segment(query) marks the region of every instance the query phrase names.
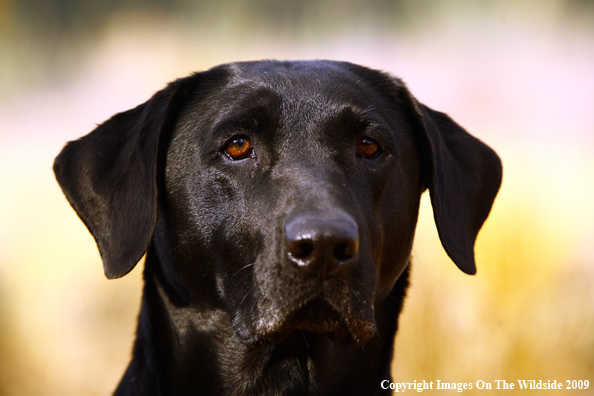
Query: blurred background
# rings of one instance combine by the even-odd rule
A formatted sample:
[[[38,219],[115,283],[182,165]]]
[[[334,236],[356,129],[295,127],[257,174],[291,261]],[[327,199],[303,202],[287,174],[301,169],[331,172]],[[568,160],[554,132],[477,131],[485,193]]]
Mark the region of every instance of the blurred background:
[[[584,0],[221,0],[213,1],[169,0],[0,0],[0,395],[104,395],[112,393],[129,360],[140,299],[142,264],[123,279],[107,281],[93,239],[62,196],[51,170],[53,159],[67,141],[84,135],[113,114],[139,105],[170,80],[226,62],[239,60],[320,58],[346,60],[381,69],[403,78],[416,97],[429,106],[445,112],[499,153],[504,163],[504,184],[476,245],[478,273],[474,278],[461,273],[444,253],[436,233],[428,197],[424,195],[413,259],[413,275],[396,345],[393,373],[397,381],[490,382],[497,380],[590,380],[587,391],[550,391],[555,395],[594,394],[594,1]],[[482,394],[475,389],[464,394]]]

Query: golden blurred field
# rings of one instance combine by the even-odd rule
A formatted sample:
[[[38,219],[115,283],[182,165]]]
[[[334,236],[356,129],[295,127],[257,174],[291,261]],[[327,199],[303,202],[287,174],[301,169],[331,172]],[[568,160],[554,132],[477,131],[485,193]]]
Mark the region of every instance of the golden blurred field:
[[[103,395],[112,393],[129,360],[139,306],[142,264],[121,280],[107,281],[93,239],[64,199],[51,173],[52,160],[66,141],[82,136],[113,114],[136,106],[172,79],[228,61],[271,58],[283,59],[322,58],[346,60],[382,69],[404,78],[412,92],[425,104],[445,112],[500,153],[504,166],[504,183],[476,246],[478,273],[474,278],[461,273],[443,252],[434,226],[428,195],[424,196],[413,258],[413,276],[396,343],[393,377],[397,382],[432,381],[468,383],[521,380],[590,380],[590,389],[547,391],[551,395],[594,395],[594,31],[586,21],[594,20],[592,2],[552,1],[485,2],[480,7],[464,1],[424,3],[429,12],[404,1],[378,1],[375,10],[350,0],[341,8],[336,1],[307,1],[302,9],[285,0],[282,7],[251,20],[250,1],[226,1],[218,5],[184,11],[190,2],[176,1],[181,11],[163,13],[166,2],[153,1],[151,7],[138,8],[133,4],[103,15],[88,33],[83,19],[70,30],[49,29],[47,37],[20,20],[24,3],[1,0],[0,5],[0,241],[0,395]],[[463,395],[500,394],[475,389],[463,391]],[[46,17],[59,26],[61,9]],[[512,390],[502,394],[543,394],[535,391]],[[454,391],[424,391],[436,395],[458,394]],[[268,10],[273,1],[253,1]],[[344,9],[326,19],[336,7]],[[43,0],[47,4],[71,4]]]

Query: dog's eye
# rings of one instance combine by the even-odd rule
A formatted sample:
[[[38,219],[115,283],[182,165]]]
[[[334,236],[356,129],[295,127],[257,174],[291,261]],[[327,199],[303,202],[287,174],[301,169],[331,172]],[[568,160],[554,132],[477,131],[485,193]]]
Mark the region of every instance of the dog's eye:
[[[360,156],[369,159],[374,158],[380,152],[380,148],[379,144],[372,139],[368,138],[361,138],[357,143],[358,152]]]
[[[225,152],[231,159],[236,160],[242,159],[247,157],[251,152],[251,144],[249,140],[245,137],[236,137],[228,142],[225,148]]]

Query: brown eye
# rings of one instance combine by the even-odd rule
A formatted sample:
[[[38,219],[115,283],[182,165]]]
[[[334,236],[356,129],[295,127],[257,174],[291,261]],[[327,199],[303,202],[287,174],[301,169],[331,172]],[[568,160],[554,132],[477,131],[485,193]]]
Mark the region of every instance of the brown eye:
[[[229,142],[225,148],[225,153],[235,160],[243,159],[249,155],[251,151],[251,143],[247,138],[243,137],[238,137],[233,139]]]
[[[374,157],[379,153],[380,149],[379,145],[373,140],[369,138],[362,138],[357,142],[357,146],[359,151],[360,156],[365,158],[370,159]]]

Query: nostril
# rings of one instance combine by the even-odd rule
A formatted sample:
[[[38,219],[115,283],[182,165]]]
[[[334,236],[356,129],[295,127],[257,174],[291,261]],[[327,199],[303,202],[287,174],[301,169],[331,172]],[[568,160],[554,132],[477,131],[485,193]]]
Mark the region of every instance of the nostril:
[[[343,243],[339,243],[334,247],[333,255],[337,262],[342,263],[340,262],[345,262],[353,258],[356,254],[356,249],[353,243],[344,242]]]
[[[314,247],[312,243],[308,241],[301,241],[294,244],[293,248],[290,252],[292,256],[299,259],[303,259],[307,258],[311,254],[314,249]]]

